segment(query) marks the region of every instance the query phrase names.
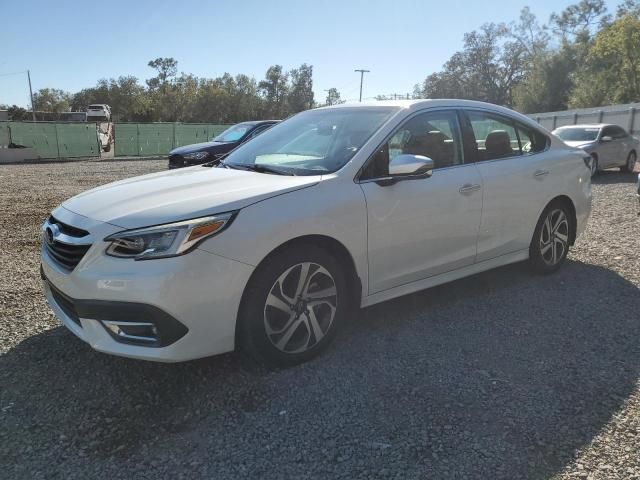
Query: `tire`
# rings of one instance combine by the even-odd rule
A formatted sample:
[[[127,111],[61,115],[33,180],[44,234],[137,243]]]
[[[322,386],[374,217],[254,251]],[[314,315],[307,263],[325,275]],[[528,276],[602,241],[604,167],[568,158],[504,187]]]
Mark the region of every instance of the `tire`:
[[[636,163],[637,157],[636,153],[632,151],[633,152],[630,152],[627,158],[626,164],[619,169],[623,172],[632,173],[634,170]]]
[[[323,249],[312,245],[298,245],[277,252],[263,262],[250,280],[244,293],[239,315],[239,340],[241,349],[260,363],[277,367],[291,366],[310,360],[322,352],[334,338],[349,309],[347,277],[339,262]],[[307,279],[302,281],[301,276]]]
[[[545,274],[556,271],[565,262],[569,249],[569,245],[572,234],[571,212],[564,202],[554,201],[548,205],[541,215],[536,226],[529,250],[529,261],[534,271]]]
[[[599,164],[597,155],[593,154],[590,156],[592,157],[591,170],[591,176],[592,178],[596,176],[598,174]]]

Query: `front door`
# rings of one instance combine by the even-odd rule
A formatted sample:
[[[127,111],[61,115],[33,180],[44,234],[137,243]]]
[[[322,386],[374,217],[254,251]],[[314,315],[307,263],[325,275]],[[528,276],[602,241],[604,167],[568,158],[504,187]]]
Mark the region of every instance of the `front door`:
[[[416,114],[402,125],[369,161],[360,178],[360,184],[366,198],[368,223],[369,295],[473,264],[476,256],[476,244],[482,208],[482,189],[481,178],[474,164],[465,164],[457,113],[453,110],[439,110]],[[433,176],[426,178],[401,181],[391,185],[379,185],[374,179],[388,176],[388,163],[399,154],[423,155],[434,160]]]

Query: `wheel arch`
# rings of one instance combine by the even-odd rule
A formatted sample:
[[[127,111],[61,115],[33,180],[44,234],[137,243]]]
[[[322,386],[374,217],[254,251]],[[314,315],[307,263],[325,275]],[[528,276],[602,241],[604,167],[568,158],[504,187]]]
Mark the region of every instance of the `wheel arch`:
[[[310,234],[291,239],[281,244],[270,251],[257,265],[246,284],[241,298],[239,312],[243,311],[243,305],[247,300],[246,293],[254,278],[261,267],[269,258],[285,250],[294,246],[307,245],[312,245],[323,249],[335,257],[341,264],[345,266],[345,270],[352,302],[351,308],[359,308],[361,303],[362,293],[362,283],[357,270],[355,261],[349,251],[343,243],[332,237],[319,234]],[[236,321],[235,336],[235,343],[237,349],[240,338],[240,321],[239,317]]]

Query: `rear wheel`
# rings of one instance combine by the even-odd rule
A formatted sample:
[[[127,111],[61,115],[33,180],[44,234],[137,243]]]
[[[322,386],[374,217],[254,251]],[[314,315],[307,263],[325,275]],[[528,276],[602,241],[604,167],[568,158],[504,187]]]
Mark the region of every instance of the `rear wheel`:
[[[272,255],[261,265],[247,287],[240,313],[240,340],[242,348],[259,362],[275,366],[290,366],[310,360],[326,348],[335,336],[348,308],[346,277],[338,261],[326,251],[314,246],[295,246]]]
[[[536,227],[533,238],[530,245],[530,262],[534,270],[543,273],[550,273],[558,269],[564,262],[568,253],[571,234],[571,226],[570,217],[571,213],[567,207],[563,202],[552,202],[545,210],[542,214]]]
[[[630,173],[633,172],[636,164],[637,156],[635,152],[630,152],[627,159],[626,163],[622,168],[621,166],[621,171]]]

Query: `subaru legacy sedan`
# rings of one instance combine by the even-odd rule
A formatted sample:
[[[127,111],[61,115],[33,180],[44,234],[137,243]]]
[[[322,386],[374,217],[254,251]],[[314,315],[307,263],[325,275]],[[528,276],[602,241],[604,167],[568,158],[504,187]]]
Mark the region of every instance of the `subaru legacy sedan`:
[[[298,113],[233,151],[222,161],[122,180],[77,195],[56,208],[42,226],[42,276],[48,304],[66,327],[97,350],[121,356],[168,362],[182,361],[242,349],[266,364],[285,366],[309,360],[328,346],[342,325],[357,309],[510,263],[528,260],[536,272],[549,273],[561,267],[573,242],[584,230],[591,207],[589,156],[548,133],[527,117],[494,105],[461,100],[422,100],[333,106]]]
[[[570,146],[582,149],[592,157],[591,164],[592,177],[601,170],[612,167],[619,167],[622,172],[633,172],[636,164],[640,143],[636,138],[630,135],[621,126],[609,124],[598,124],[594,125],[576,125],[560,127],[552,132]]]

